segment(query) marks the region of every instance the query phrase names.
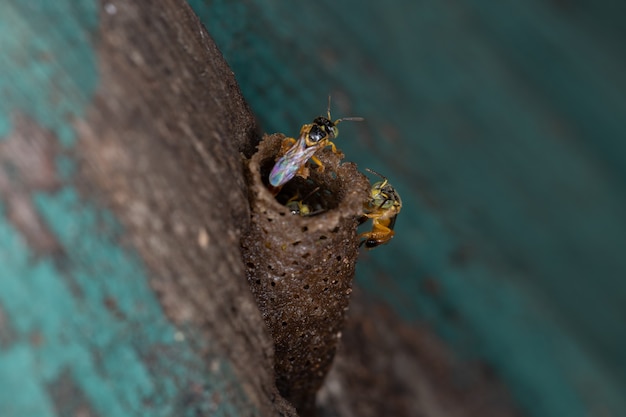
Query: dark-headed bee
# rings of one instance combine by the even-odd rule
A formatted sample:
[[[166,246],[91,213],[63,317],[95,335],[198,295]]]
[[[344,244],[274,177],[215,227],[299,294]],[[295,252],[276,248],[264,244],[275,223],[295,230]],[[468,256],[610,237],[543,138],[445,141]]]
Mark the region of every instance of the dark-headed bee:
[[[337,125],[342,121],[347,120],[360,121],[364,119],[357,117],[343,118],[332,121],[330,113],[330,96],[329,101],[327,117],[320,116],[314,119],[312,123],[303,125],[297,140],[293,138],[285,138],[283,142],[283,148],[287,148],[286,152],[277,160],[269,176],[269,182],[272,187],[279,187],[283,185],[295,176],[304,166],[306,162],[310,159],[319,166],[321,172],[324,168],[322,162],[314,155],[317,151],[322,149],[327,146],[331,146],[333,152],[338,153],[336,146],[332,141],[338,136],[338,130]]]

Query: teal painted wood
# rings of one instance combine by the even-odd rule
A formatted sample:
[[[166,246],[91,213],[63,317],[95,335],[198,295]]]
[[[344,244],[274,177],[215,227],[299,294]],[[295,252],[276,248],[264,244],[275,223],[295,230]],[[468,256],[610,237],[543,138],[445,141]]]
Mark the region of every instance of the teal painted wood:
[[[239,2],[190,0],[236,74],[244,95],[268,132],[297,133],[300,125],[325,112],[325,96],[332,91],[334,116],[359,115],[367,119],[363,125],[342,125],[338,145],[352,161],[386,174],[401,193],[405,206],[396,226],[398,233],[391,245],[364,254],[356,276],[360,284],[387,301],[408,320],[427,320],[465,356],[483,358],[505,379],[521,405],[532,416],[620,415],[626,407],[626,339],[621,318],[626,314],[626,257],[622,255],[626,233],[626,127],[624,29],[619,17],[625,9],[620,2],[489,2],[477,0],[463,3],[379,2]]]
[[[3,2],[0,6],[0,119],[0,147],[18,140],[13,136],[16,118],[25,118],[50,134],[49,139],[61,144],[62,151],[51,164],[60,183],[52,190],[30,189],[19,181],[28,177],[26,166],[3,164],[0,170],[0,286],[0,415],[13,417],[82,415],[117,416],[149,416],[196,415],[233,416],[254,414],[228,361],[217,355],[208,362],[205,353],[211,349],[195,336],[195,329],[178,329],[169,322],[149,285],[149,274],[138,255],[121,242],[124,231],[112,213],[81,198],[73,183],[75,162],[72,157],[77,138],[71,122],[83,116],[98,86],[97,58],[93,42],[98,32],[98,2],[57,1]],[[7,216],[5,199],[23,185],[20,195],[36,217],[49,228],[55,240],[53,253],[39,253]]]
[[[192,415],[201,412],[224,416],[240,415],[227,401],[233,395],[244,395],[236,389],[235,378],[228,363],[217,357],[209,369],[203,358],[192,350],[182,331],[169,324],[148,284],[147,274],[138,257],[116,244],[122,230],[110,214],[81,200],[70,186],[52,194],[38,193],[32,197],[37,211],[50,226],[68,256],[61,259],[37,259],[18,233],[6,222],[0,222],[1,274],[0,308],[11,332],[0,350],[0,409],[5,416],[51,416],[72,415],[82,409],[88,409],[95,415],[155,416]],[[190,398],[188,390],[194,384],[203,387],[196,398]],[[225,401],[218,406],[213,400],[217,394]],[[73,391],[74,404],[68,401],[68,390]]]
[[[0,88],[3,98],[0,102],[0,136],[5,137],[11,130],[11,119],[18,111],[27,114],[42,126],[54,132],[64,144],[71,144],[75,135],[67,119],[81,115],[97,85],[97,69],[89,34],[97,28],[97,3],[93,1],[52,3],[41,1],[23,3],[5,2],[0,6],[0,29],[2,34],[0,47],[1,67]],[[50,89],[51,79],[55,81],[56,89]],[[45,28],[55,28],[46,32]]]

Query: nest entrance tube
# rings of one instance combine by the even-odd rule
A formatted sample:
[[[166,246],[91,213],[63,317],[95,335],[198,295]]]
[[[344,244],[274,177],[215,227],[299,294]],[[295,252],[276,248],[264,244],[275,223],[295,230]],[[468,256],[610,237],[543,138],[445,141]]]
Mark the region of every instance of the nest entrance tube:
[[[358,220],[362,213],[362,207],[368,196],[369,183],[352,162],[340,164],[340,159],[327,148],[318,154],[325,167],[324,173],[312,168],[308,179],[296,178],[287,183],[276,197],[267,189],[267,174],[272,167],[284,136],[279,134],[266,136],[260,144],[257,153],[248,161],[246,174],[248,183],[251,209],[251,226],[242,239],[242,251],[248,279],[259,308],[274,340],[276,384],[281,394],[294,405],[302,417],[315,415],[315,395],[331,365],[343,325],[351,291],[359,245],[357,234]],[[304,198],[314,214],[310,216],[295,215],[283,204],[293,197]]]

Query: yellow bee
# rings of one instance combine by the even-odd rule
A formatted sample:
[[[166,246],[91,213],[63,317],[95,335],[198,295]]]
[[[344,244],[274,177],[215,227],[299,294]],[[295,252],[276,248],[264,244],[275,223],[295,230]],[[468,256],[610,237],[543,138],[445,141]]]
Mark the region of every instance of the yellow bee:
[[[380,177],[384,180],[377,182],[372,185],[369,198],[363,207],[364,212],[362,222],[372,218],[372,230],[359,235],[361,245],[365,244],[366,247],[370,249],[389,242],[394,236],[394,227],[397,216],[401,210],[402,204],[400,197],[396,190],[388,181],[386,177],[370,169],[365,168],[367,171]]]
[[[320,189],[320,187],[317,187],[309,193],[305,198],[299,199],[300,195],[298,193],[288,200],[285,205],[290,211],[294,215],[299,215],[303,217],[312,216],[320,213],[324,211],[324,209],[318,208],[317,210],[313,210],[310,204],[305,203],[310,197]]]
[[[338,153],[336,146],[332,141],[338,136],[338,130],[337,125],[343,120],[362,121],[363,119],[359,117],[353,117],[338,119],[332,122],[330,112],[330,96],[329,99],[327,117],[320,116],[314,119],[312,123],[303,125],[300,130],[300,134],[297,140],[293,138],[284,138],[282,149],[288,148],[284,154],[277,160],[269,176],[269,182],[272,187],[280,187],[290,180],[303,168],[305,163],[310,159],[319,166],[321,172],[324,168],[322,162],[314,155],[317,151],[322,149],[327,146],[331,146],[333,153]]]

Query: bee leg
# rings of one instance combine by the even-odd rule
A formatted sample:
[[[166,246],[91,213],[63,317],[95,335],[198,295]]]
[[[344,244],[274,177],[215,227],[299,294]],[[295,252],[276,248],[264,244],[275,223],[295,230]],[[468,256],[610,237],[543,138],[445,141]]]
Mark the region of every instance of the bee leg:
[[[296,142],[296,139],[289,137],[285,137],[287,138],[283,139],[279,153],[280,156],[284,155]]]
[[[295,195],[288,200],[287,201],[285,204],[285,206],[287,206],[291,203],[293,202],[297,202],[299,198],[299,194],[297,192]]]
[[[312,156],[311,159],[314,163],[318,165],[318,172],[324,172],[325,168],[322,162],[316,156]]]
[[[365,244],[366,247],[370,249],[380,245],[385,244],[392,239],[395,234],[393,230],[375,221],[373,225],[372,231],[363,233],[359,235],[358,239],[364,239],[360,242],[360,246],[361,245]]]
[[[329,141],[328,140],[328,145],[332,146],[331,147],[331,151],[335,154],[338,155],[342,160],[344,156],[344,155],[342,151],[339,150],[333,142]]]
[[[308,178],[310,171],[309,169],[306,165],[302,165],[298,170],[295,175],[304,178]]]
[[[358,224],[360,225],[366,222],[369,218],[366,214],[363,214],[358,220]]]
[[[291,137],[285,137],[282,142],[282,145],[285,146],[291,147],[296,141],[296,139]]]

